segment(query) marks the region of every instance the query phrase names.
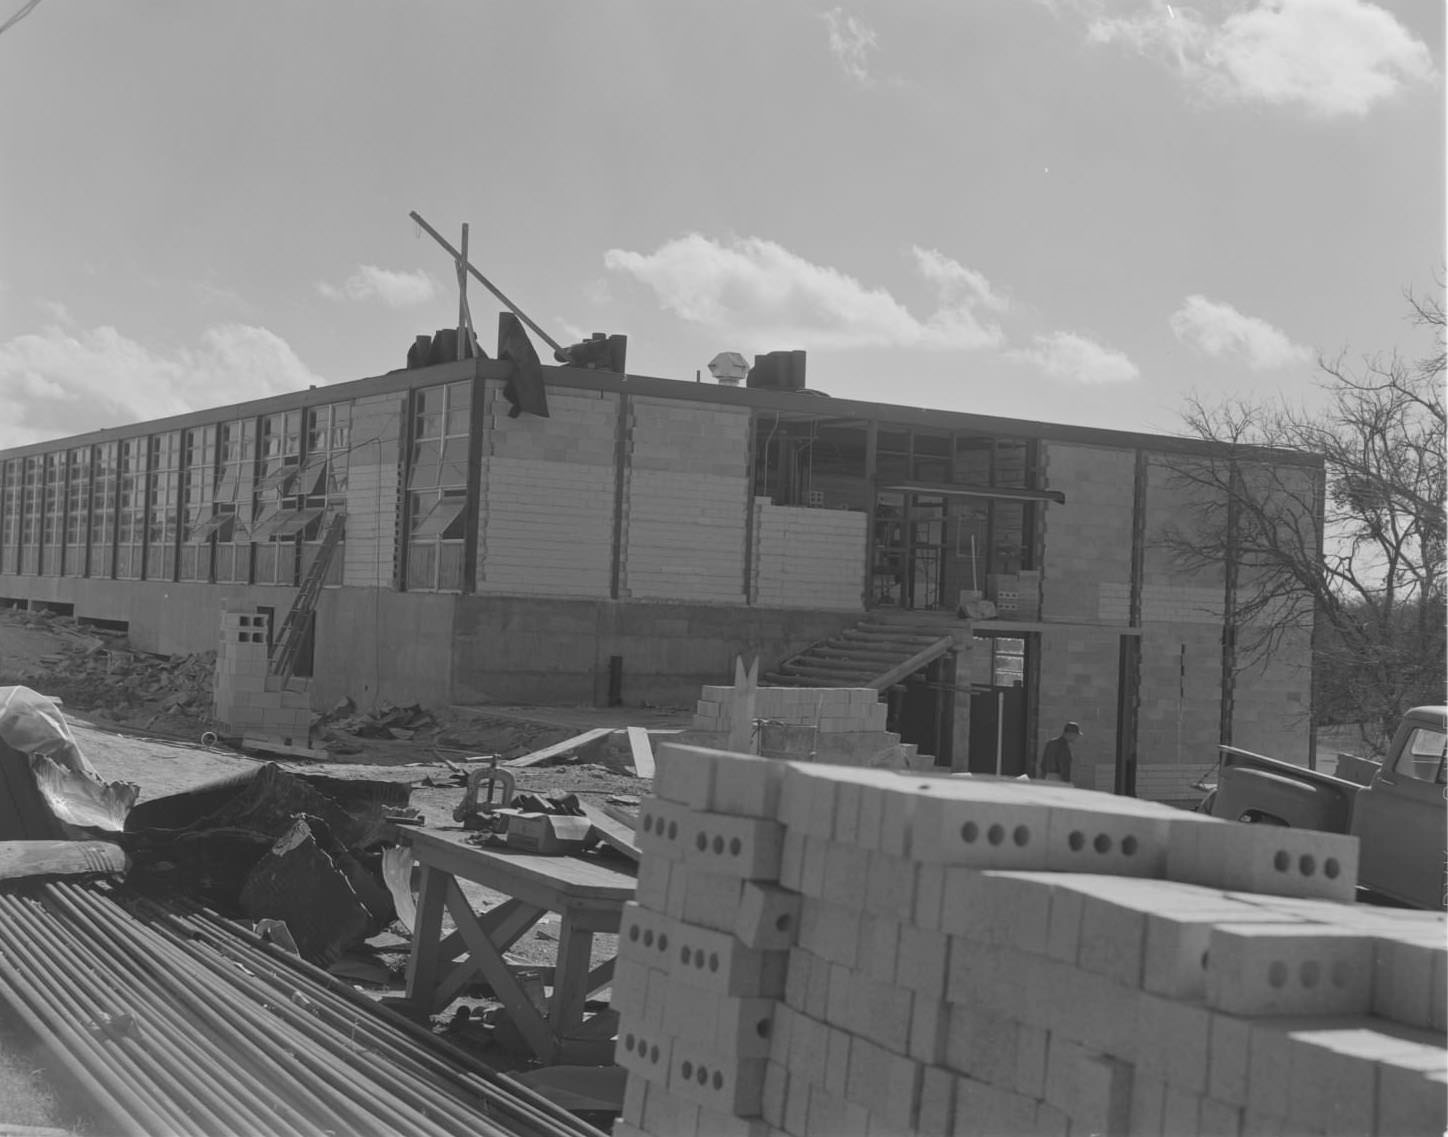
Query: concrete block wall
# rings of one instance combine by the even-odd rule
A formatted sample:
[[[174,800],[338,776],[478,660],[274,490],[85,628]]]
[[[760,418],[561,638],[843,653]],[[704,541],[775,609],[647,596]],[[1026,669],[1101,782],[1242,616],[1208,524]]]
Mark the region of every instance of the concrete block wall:
[[[750,603],[766,607],[807,607],[862,611],[863,576],[868,520],[864,512],[775,506],[766,498],[754,499],[754,532]]]
[[[1164,543],[1168,529],[1173,528],[1192,534],[1197,526],[1195,511],[1201,501],[1204,490],[1182,484],[1168,457],[1159,454],[1148,456],[1143,574],[1143,588],[1166,587],[1189,587],[1215,591],[1221,596],[1225,586],[1225,571],[1221,563],[1187,573]]]
[[[1073,746],[1072,782],[1087,789],[1095,785],[1095,769],[1100,766],[1115,767],[1120,632],[1110,628],[1047,629],[1040,634],[1041,645],[1037,753],[1031,757],[1038,760],[1047,740],[1056,736],[1067,721],[1080,723],[1084,737]]]
[[[624,598],[742,604],[745,600],[744,562],[749,494],[748,450],[750,422],[748,409],[635,397],[629,401],[628,466],[622,520],[624,550],[621,593]]]
[[[397,529],[400,501],[400,433],[406,400],[399,394],[390,394],[355,400],[352,407],[352,448],[348,461],[347,517],[343,555],[342,584],[356,587],[389,588],[393,580],[398,541]]]
[[[1155,764],[1199,764],[1204,772],[1216,763],[1221,721],[1221,626],[1196,623],[1153,623],[1145,626],[1142,633],[1140,691],[1137,747],[1139,768]]]
[[[1065,491],[1067,502],[1043,505],[1045,558],[1042,585],[1042,619],[1058,621],[1127,623],[1127,613],[1107,603],[1130,586],[1135,456],[1133,451],[1048,442],[1043,444],[1046,487]]]
[[[1306,765],[1309,754],[1308,746],[1311,703],[1311,636],[1304,628],[1285,631],[1281,644],[1271,659],[1264,662],[1239,657],[1239,670],[1233,681],[1233,744],[1246,749]]]
[[[226,732],[235,736],[260,736],[275,739],[289,745],[306,746],[309,740],[311,719],[310,696],[306,690],[289,690],[268,674],[269,617],[252,611],[222,611],[213,686],[213,716]]]
[[[1440,1133],[1445,1122],[1444,978],[1448,964],[1444,917],[1351,905],[1357,843],[1338,835],[1243,826],[1065,787],[804,766],[669,744],[659,748],[655,795],[641,806],[639,890],[623,919],[612,999],[621,1016],[617,1059],[629,1072],[618,1137],[738,1133],[830,1137],[841,1134]]]
[[[607,393],[565,389],[549,391],[549,418],[525,415],[510,420],[500,383],[485,384],[484,434],[480,504],[477,591],[584,597],[606,597],[610,594],[614,532],[616,432],[619,396]]]
[[[919,754],[915,745],[902,743],[899,734],[886,730],[888,708],[872,688],[757,688],[749,730],[754,752],[764,757],[888,769],[933,768],[934,757]],[[736,717],[741,711],[741,701],[734,687],[703,685],[692,724],[682,740],[702,746],[726,746]]]

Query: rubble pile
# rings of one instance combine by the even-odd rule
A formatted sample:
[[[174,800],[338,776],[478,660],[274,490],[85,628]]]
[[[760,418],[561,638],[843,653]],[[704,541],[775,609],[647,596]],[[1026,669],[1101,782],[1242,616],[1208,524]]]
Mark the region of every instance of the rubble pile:
[[[114,718],[152,723],[167,716],[197,720],[210,720],[215,651],[171,656],[132,651],[124,635],[78,624],[70,617],[28,612],[23,618],[12,613],[4,622],[55,637],[61,643],[56,651],[25,661],[0,660],[7,678],[61,699],[75,709],[100,711]]]
[[[141,803],[131,810],[121,842],[134,861],[129,880],[145,889],[167,895],[184,894],[228,915],[284,922],[302,957],[324,965],[389,924],[396,914],[381,873],[382,849],[393,838],[386,814],[407,806],[410,789],[403,783],[345,779],[290,773],[271,763],[255,769],[190,791]]]

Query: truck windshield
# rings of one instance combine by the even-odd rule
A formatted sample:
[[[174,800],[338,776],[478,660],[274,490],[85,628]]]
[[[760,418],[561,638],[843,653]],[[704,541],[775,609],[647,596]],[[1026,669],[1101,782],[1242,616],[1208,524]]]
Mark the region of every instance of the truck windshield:
[[[1395,765],[1395,772],[1421,781],[1445,783],[1444,761],[1448,738],[1444,731],[1423,727],[1415,728],[1404,745]]]

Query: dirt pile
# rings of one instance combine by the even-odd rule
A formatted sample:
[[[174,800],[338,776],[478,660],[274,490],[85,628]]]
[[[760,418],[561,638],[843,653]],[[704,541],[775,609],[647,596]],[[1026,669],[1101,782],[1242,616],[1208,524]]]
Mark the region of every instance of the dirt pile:
[[[19,629],[28,634],[44,633],[52,650],[42,654],[12,655],[0,648],[0,682],[20,684],[62,699],[68,708],[101,713],[117,722],[154,725],[167,718],[176,719],[175,726],[189,733],[194,726],[210,724],[215,651],[167,657],[132,650],[124,635],[77,624],[72,618],[41,613],[9,612],[0,621],[0,642],[8,630]]]

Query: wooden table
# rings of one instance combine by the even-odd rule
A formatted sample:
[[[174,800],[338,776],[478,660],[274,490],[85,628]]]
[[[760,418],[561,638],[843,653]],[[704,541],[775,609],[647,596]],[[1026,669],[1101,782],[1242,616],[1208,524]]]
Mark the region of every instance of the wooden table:
[[[431,1013],[449,1004],[479,972],[503,1004],[528,1046],[546,1063],[568,1060],[578,1048],[567,1044],[589,1038],[583,1016],[587,997],[612,981],[613,958],[590,968],[594,934],[617,932],[625,902],[635,897],[636,877],[589,856],[543,856],[469,844],[466,832],[408,829],[403,834],[422,870],[407,978],[407,999],[413,1006]],[[548,912],[560,913],[561,921],[552,995],[545,1016],[533,1005],[503,955]],[[459,879],[476,882],[509,898],[477,914],[458,885]],[[440,934],[444,908],[451,915],[457,930],[446,938]]]

